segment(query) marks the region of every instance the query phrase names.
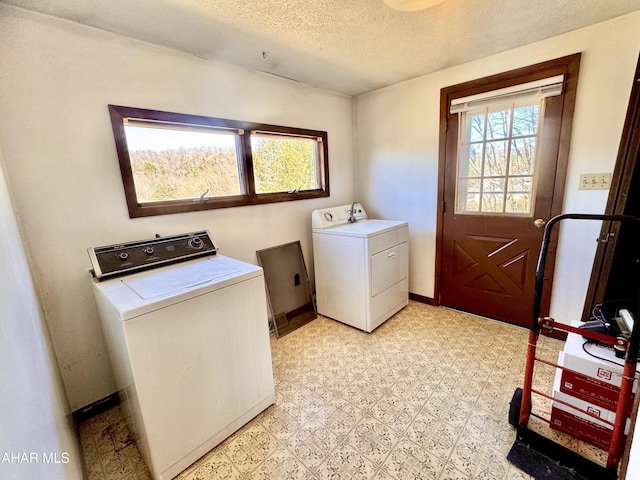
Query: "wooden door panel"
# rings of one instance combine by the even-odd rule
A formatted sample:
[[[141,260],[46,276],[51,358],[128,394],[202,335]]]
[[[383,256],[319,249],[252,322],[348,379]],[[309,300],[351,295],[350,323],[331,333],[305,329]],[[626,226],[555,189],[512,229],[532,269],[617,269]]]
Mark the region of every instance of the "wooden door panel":
[[[441,298],[442,304],[484,315],[524,326],[529,326],[533,304],[531,291],[533,287],[541,234],[530,222],[519,219],[521,229],[528,233],[517,237],[505,231],[494,234],[487,233],[486,224],[476,219],[466,221],[471,224],[480,224],[477,230],[466,225],[462,232],[449,233],[444,248],[443,255],[448,261],[443,262],[442,281],[446,288],[442,289]]]
[[[441,92],[441,135],[440,220],[438,228],[437,267],[439,274],[436,282],[435,303],[524,326],[530,327],[535,283],[535,273],[542,237],[542,229],[536,228],[533,222],[538,218],[546,220],[562,212],[562,203],[580,58],[580,53],[540,64],[446,88]],[[449,107],[451,100],[550,77],[564,75],[563,91],[561,95],[547,98],[540,113],[542,120],[541,133],[538,138],[533,210],[526,214],[468,212],[458,205],[456,190],[458,170],[458,114],[450,114]],[[548,314],[554,261],[551,249],[545,275],[541,313]]]
[[[519,243],[517,239],[494,239],[486,237],[467,236],[466,246],[454,241],[452,280],[461,286],[465,286],[489,293],[514,296],[522,293],[526,282],[526,277],[529,272],[526,264],[529,252],[518,249],[512,251]],[[496,244],[500,246],[496,249],[487,249],[483,247]]]

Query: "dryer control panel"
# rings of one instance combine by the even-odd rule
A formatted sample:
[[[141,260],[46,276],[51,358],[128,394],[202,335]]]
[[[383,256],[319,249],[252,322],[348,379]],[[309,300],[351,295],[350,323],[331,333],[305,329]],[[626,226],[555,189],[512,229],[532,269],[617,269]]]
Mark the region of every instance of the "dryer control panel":
[[[162,237],[157,234],[155,238],[118,244],[89,248],[88,253],[93,266],[92,273],[96,279],[101,280],[165,265],[209,255],[216,255],[217,249],[211,240],[208,230],[191,233]]]
[[[340,225],[344,225],[350,222],[366,219],[367,215],[364,209],[360,203],[356,202],[355,203],[336,207],[316,210],[312,212],[312,229],[320,229],[331,228]]]

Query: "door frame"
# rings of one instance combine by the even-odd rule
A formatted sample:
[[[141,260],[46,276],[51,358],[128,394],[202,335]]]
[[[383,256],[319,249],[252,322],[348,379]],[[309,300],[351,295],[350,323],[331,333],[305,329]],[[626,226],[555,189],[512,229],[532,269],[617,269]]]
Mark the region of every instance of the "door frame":
[[[446,206],[444,201],[446,164],[448,159],[446,155],[449,127],[449,103],[454,99],[491,91],[558,75],[564,75],[563,102],[557,157],[556,175],[552,194],[551,211],[552,216],[562,213],[562,207],[568,161],[575,101],[581,53],[576,53],[567,56],[462,83],[441,89],[440,102],[440,121],[436,237],[435,279],[433,305],[440,305],[442,276],[443,236],[443,219]],[[550,246],[545,277],[548,281],[544,284],[541,306],[541,315],[547,315],[549,311],[555,252],[556,238],[553,238]]]
[[[605,214],[615,214],[640,215],[640,209],[634,201],[631,190],[640,187],[640,56],[633,77],[632,89],[626,115],[608,197]],[[594,307],[606,300],[607,289],[609,285],[609,279],[616,257],[617,248],[621,238],[621,225],[617,222],[603,222],[600,234],[582,316],[583,321],[590,319]]]

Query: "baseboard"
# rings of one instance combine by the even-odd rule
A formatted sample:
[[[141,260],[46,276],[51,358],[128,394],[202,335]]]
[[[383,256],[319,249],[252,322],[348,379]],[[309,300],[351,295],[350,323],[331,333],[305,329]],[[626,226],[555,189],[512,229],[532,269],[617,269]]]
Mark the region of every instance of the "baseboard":
[[[433,298],[428,297],[412,293],[409,293],[409,299],[415,301],[426,304],[430,305],[434,305],[434,301]]]
[[[118,405],[121,402],[117,393],[114,393],[106,397],[73,412],[73,417],[75,422],[78,423],[93,417],[109,409]]]

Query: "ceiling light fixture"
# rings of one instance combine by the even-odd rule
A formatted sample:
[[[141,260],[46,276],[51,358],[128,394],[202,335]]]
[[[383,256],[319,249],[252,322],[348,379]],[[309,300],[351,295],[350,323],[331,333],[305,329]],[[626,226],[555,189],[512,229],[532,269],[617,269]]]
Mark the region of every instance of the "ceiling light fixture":
[[[445,0],[383,0],[385,4],[392,8],[396,10],[405,11],[414,11],[426,9],[436,5],[443,2]]]

